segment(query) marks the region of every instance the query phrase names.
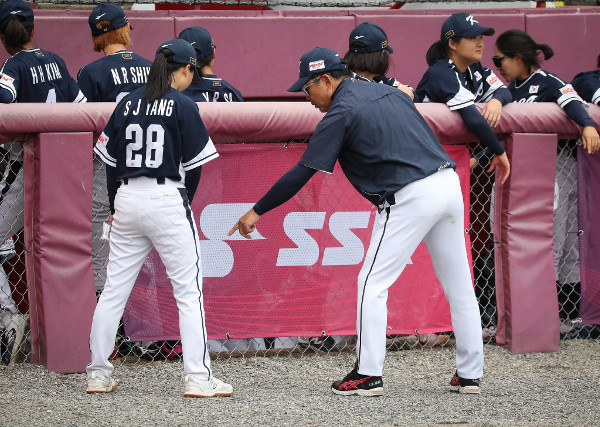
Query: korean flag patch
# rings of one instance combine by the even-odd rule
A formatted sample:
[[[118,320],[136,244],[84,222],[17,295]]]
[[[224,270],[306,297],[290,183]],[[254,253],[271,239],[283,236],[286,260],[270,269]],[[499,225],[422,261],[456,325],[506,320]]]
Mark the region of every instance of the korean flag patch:
[[[539,87],[539,85],[531,85],[529,88],[529,92],[530,94],[534,94],[538,93]]]

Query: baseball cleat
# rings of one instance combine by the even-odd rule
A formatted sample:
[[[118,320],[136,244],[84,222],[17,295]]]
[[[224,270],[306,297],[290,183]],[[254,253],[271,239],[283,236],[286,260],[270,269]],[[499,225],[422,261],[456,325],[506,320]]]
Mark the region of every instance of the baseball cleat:
[[[184,379],[185,385],[184,397],[205,397],[228,396],[232,395],[233,391],[233,387],[230,385],[214,377],[208,380],[202,380],[192,375],[186,375]]]
[[[344,379],[333,382],[331,387],[334,394],[343,395],[375,396],[379,396],[383,395],[383,384],[382,377],[378,376],[370,376],[362,375],[357,372],[356,363],[355,366],[351,372],[344,377]]]
[[[468,379],[460,377],[456,371],[450,383],[450,390],[456,392],[460,393],[473,394],[479,394],[480,392],[479,379]]]
[[[87,374],[87,384],[86,393],[90,394],[95,393],[106,393],[115,391],[117,387],[116,381],[109,376],[105,376],[99,372],[94,371]]]

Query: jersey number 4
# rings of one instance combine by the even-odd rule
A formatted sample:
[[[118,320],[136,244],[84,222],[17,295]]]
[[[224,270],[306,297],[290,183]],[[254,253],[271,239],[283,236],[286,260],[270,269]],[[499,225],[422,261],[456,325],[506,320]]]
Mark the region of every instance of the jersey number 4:
[[[158,124],[152,124],[148,126],[145,132],[139,124],[129,124],[126,129],[126,139],[134,141],[127,144],[126,149],[127,156],[126,163],[126,167],[142,167],[142,160],[147,168],[158,168],[162,163],[163,159],[164,137],[164,128]]]

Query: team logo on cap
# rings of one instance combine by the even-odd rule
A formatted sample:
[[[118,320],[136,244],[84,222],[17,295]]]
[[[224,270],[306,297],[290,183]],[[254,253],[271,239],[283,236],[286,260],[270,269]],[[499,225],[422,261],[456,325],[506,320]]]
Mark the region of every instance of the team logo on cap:
[[[189,63],[192,65],[196,65],[196,58],[190,57],[190,59]]]
[[[317,60],[319,61],[314,61],[309,63],[309,70],[312,71],[320,70],[325,68],[325,64],[324,60]]]
[[[381,48],[384,49],[388,46],[388,41],[386,40],[381,43]]]
[[[15,11],[11,11],[10,14],[15,15],[18,13],[22,12],[22,10],[17,10]]]
[[[455,35],[454,30],[449,30],[449,31],[445,33],[445,37],[448,39],[449,39]]]
[[[95,19],[98,20],[103,16],[107,14],[105,13],[102,14],[97,16],[96,15]]]
[[[466,17],[466,21],[469,21],[471,25],[474,25],[476,22],[478,25],[478,21],[474,19],[475,18],[471,15],[470,15]]]

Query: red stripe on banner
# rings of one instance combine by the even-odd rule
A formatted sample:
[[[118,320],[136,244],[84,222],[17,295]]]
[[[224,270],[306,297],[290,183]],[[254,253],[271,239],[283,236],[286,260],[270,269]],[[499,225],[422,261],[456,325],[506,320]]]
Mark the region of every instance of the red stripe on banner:
[[[371,235],[376,208],[360,196],[347,180],[338,165],[332,175],[319,173],[290,201],[262,217],[250,241],[238,235],[227,237],[227,233],[235,223],[270,187],[283,174],[297,163],[305,148],[304,144],[219,145],[220,158],[203,167],[202,180],[192,207],[201,239],[204,302],[208,335],[213,339],[289,336],[316,336],[322,333],[343,335],[356,333],[356,281]],[[449,307],[432,267],[426,246],[421,244],[398,281],[389,289],[388,308],[388,333],[425,333],[451,330]],[[157,253],[153,249],[142,268],[124,316],[127,334],[135,341],[177,339],[163,334],[169,329],[163,322],[176,323],[176,311],[170,283]],[[469,229],[469,156],[465,146],[444,146],[457,164],[465,202],[465,229]],[[467,232],[467,247],[471,266],[470,238]],[[143,319],[142,313],[160,320]]]

